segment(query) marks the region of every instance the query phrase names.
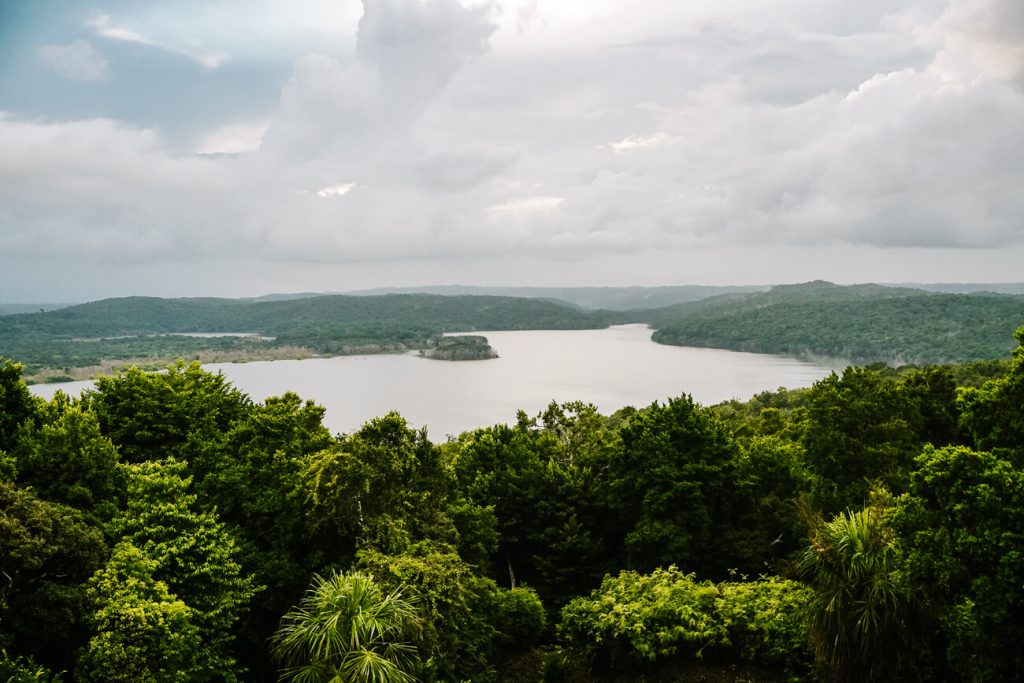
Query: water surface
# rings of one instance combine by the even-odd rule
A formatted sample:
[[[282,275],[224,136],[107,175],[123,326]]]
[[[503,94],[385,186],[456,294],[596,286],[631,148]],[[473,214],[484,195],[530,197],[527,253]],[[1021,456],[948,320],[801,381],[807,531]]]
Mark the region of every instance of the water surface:
[[[504,422],[514,422],[519,408],[535,415],[551,401],[581,400],[595,404],[606,414],[628,405],[640,407],[688,392],[703,405],[736,398],[745,400],[766,389],[804,387],[829,374],[834,368],[781,356],[654,344],[650,339],[651,330],[643,325],[623,325],[602,330],[481,332],[501,356],[497,359],[455,362],[422,359],[417,354],[350,356],[316,359],[265,361],[206,365],[208,371],[220,371],[236,386],[258,401],[291,390],[328,408],[325,423],[332,432],[351,432],[368,419],[396,409],[415,426],[426,425],[434,441],[472,428]],[[70,393],[91,386],[91,381],[31,386],[32,393],[49,398],[58,388]]]

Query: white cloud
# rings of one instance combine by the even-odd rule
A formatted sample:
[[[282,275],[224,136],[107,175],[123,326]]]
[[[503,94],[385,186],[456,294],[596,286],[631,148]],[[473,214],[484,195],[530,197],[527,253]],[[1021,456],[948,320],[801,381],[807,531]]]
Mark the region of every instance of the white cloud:
[[[133,43],[159,49],[185,57],[199,64],[206,69],[215,69],[221,66],[229,60],[229,56],[222,52],[209,52],[180,45],[161,42],[128,27],[112,25],[108,15],[102,14],[87,22],[87,26],[93,29],[98,36],[112,40]]]
[[[671,144],[678,139],[661,132],[658,132],[652,135],[648,136],[631,135],[617,142],[602,146],[600,147],[609,149],[618,154],[623,154],[633,150],[642,149]]]
[[[343,196],[347,194],[355,187],[355,183],[339,183],[333,185],[327,186],[317,190],[316,194],[322,198],[327,198],[337,196]]]
[[[534,196],[515,199],[499,204],[487,207],[486,212],[490,215],[496,217],[511,217],[515,218],[545,213],[555,210],[565,201],[565,197],[545,196]]]
[[[82,39],[78,39],[66,44],[49,44],[39,46],[36,50],[37,55],[48,68],[62,78],[74,81],[93,83],[105,81],[109,75],[109,64],[102,54],[89,42]]]
[[[261,147],[264,135],[269,128],[270,123],[262,121],[234,122],[211,130],[203,136],[196,148],[196,153],[209,155],[222,154],[239,154],[257,151]]]

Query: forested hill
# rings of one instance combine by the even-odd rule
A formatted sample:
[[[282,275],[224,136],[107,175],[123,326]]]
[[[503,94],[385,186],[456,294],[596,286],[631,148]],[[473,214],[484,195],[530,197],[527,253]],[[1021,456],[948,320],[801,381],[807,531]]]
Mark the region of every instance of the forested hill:
[[[591,329],[619,323],[640,322],[651,324],[658,343],[839,359],[856,363],[924,364],[1002,358],[1014,347],[1010,331],[1024,323],[1024,296],[988,293],[956,294],[870,284],[845,286],[818,281],[796,285],[779,285],[764,291],[729,291],[700,300],[652,309],[589,311],[571,303],[518,296],[387,294],[375,296],[328,295],[299,298],[222,299],[214,298],[170,299],[139,297],[109,299],[46,312],[0,316],[0,355],[24,363],[26,378],[36,381],[91,377],[130,363],[157,368],[179,357],[209,362],[388,352],[433,348],[444,332],[538,329]],[[251,333],[251,337],[191,338],[182,333]]]
[[[482,287],[458,285],[412,288],[380,288],[356,291],[348,293],[367,296],[394,293],[425,293],[447,295],[486,295],[540,298],[567,302],[591,310],[608,310],[621,311],[651,309],[687,302],[697,301],[721,294],[758,292],[767,290],[768,286],[718,286],[702,285],[607,287]]]
[[[139,297],[108,299],[49,312],[0,317],[0,354],[25,364],[27,376],[38,379],[77,376],[74,368],[93,368],[109,361],[152,361],[151,366],[181,357],[211,361],[300,356],[311,353],[334,354],[389,352],[428,348],[445,332],[486,330],[577,329],[600,327],[607,323],[570,305],[537,299],[479,296],[395,295],[364,297],[333,295],[291,300],[243,300],[210,298],[170,299]],[[195,338],[176,336],[185,333],[251,333],[254,337]],[[59,373],[39,374],[45,369],[60,369]]]
[[[375,323],[383,321],[399,321],[405,324],[436,327],[445,331],[469,331],[479,329],[570,329],[594,326],[588,316],[568,306],[544,300],[486,296],[444,296],[420,294],[394,295],[375,297],[335,295],[296,299],[263,301],[210,298],[167,299],[150,297],[113,298],[74,306],[50,312],[0,317],[0,335],[17,333],[61,336],[65,338],[186,332],[251,332],[274,336],[293,333],[297,328],[312,329],[331,323]]]
[[[653,340],[665,344],[721,348],[744,351],[841,358],[852,362],[939,363],[1004,357],[1015,345],[1007,331],[1024,323],[1024,297],[989,293],[950,294],[875,285],[840,286],[819,281],[797,285],[777,286],[764,293],[732,294],[624,316],[624,320],[649,322],[656,330]]]

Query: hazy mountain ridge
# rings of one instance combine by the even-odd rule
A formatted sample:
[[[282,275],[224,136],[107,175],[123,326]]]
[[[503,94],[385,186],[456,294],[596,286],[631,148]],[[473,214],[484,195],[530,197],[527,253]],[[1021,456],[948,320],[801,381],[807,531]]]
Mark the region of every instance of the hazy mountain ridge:
[[[699,300],[722,294],[766,291],[770,286],[753,285],[729,286],[696,285],[608,287],[502,287],[446,285],[408,288],[390,287],[351,291],[346,294],[365,296],[376,296],[393,293],[423,293],[447,295],[485,295],[536,298],[563,301],[592,310],[630,310],[658,308],[674,304]]]

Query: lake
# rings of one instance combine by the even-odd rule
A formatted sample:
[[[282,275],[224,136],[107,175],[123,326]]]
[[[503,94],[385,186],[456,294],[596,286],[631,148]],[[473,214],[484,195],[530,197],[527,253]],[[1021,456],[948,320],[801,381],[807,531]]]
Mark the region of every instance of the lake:
[[[686,392],[706,406],[736,397],[745,400],[767,389],[804,387],[829,374],[835,368],[782,356],[660,345],[650,341],[651,330],[646,325],[623,325],[601,330],[482,332],[501,356],[497,359],[454,362],[422,359],[416,354],[351,356],[206,365],[206,370],[222,372],[234,385],[258,401],[291,390],[326,407],[325,425],[333,432],[352,432],[368,419],[397,409],[415,427],[426,425],[434,441],[476,427],[515,421],[519,408],[534,416],[552,400],[560,402],[579,400],[595,404],[606,414],[626,406],[642,407]],[[49,398],[59,389],[75,394],[92,385],[89,381],[30,386],[33,394]]]

